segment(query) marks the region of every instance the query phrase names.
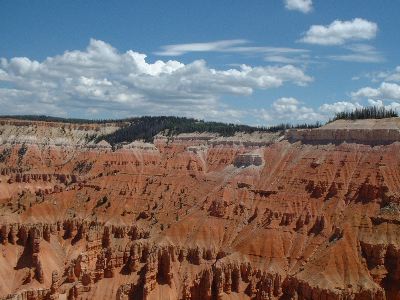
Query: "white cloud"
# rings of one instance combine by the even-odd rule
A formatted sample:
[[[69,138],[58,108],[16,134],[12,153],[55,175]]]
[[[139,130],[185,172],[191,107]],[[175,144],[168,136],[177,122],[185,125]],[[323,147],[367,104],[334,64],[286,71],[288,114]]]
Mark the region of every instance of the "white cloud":
[[[372,106],[376,106],[379,107],[384,106],[384,104],[382,100],[378,100],[368,99],[368,105]]]
[[[210,52],[212,51],[217,52],[224,51],[230,49],[235,46],[246,44],[249,42],[242,39],[237,39],[233,40],[223,40],[210,42],[198,43],[176,44],[163,46],[161,51],[154,53],[162,56],[179,56],[191,52]]]
[[[292,97],[286,98],[286,96],[275,101],[272,106],[274,107],[276,111],[282,113],[287,112],[292,113],[297,111],[298,110],[298,106],[300,103],[298,100]]]
[[[303,70],[292,65],[276,66],[259,66],[253,67],[245,65],[230,69],[220,70],[210,68],[203,59],[184,64],[175,60],[148,62],[146,55],[130,50],[124,53],[120,53],[110,45],[102,41],[92,39],[86,50],[67,51],[61,55],[50,57],[41,62],[23,58],[0,59],[0,91],[3,113],[20,113],[24,111],[37,113],[75,115],[93,117],[92,112],[119,115],[167,114],[193,116],[203,118],[208,116],[210,111],[218,111],[230,108],[222,106],[220,98],[226,95],[250,95],[256,90],[275,88],[290,83],[301,86],[309,84],[313,79],[305,74]]]
[[[392,70],[380,71],[363,74],[364,77],[368,78],[373,82],[379,82],[383,80],[383,81],[390,82],[400,82],[400,66],[398,66]]]
[[[318,109],[323,113],[327,113],[325,114],[333,115],[340,112],[347,111],[352,111],[358,108],[362,108],[363,106],[356,102],[356,103],[349,102],[345,101],[338,101],[340,102],[328,103],[324,104]]]
[[[400,103],[398,102],[394,102],[394,101],[390,103],[391,104],[385,105],[386,110],[387,109],[391,109],[395,110],[399,112],[400,110]]]
[[[397,66],[394,71],[389,73],[384,79],[387,81],[400,82],[400,66]]]
[[[265,57],[264,60],[268,62],[283,63],[297,63],[298,61],[296,59],[280,55],[269,55]]]
[[[377,88],[368,87],[364,87],[355,92],[351,93],[351,96],[356,99],[359,98],[366,98],[376,100],[384,99],[393,100],[400,100],[400,85],[393,83],[382,82],[380,86]]]
[[[383,107],[389,109],[400,111],[400,103],[395,101],[391,101],[390,103],[385,104],[385,100],[380,100],[368,99],[361,102],[355,102],[341,101],[333,103],[327,103],[320,106],[319,111],[322,114],[327,118],[332,118],[336,114],[340,112],[347,111],[354,111],[354,110],[369,106]]]
[[[317,63],[316,61],[307,54],[302,54],[298,55],[290,53],[286,54],[273,53],[271,54],[267,54],[264,58],[265,61],[269,62],[285,64],[302,64]]]
[[[312,108],[306,106],[300,101],[295,98],[291,97],[283,97],[278,99],[273,102],[269,109],[261,109],[253,112],[262,120],[265,121],[270,125],[272,124],[285,123],[294,123],[292,124],[301,123],[313,123],[317,121],[324,120],[327,118],[325,116],[317,112]]]
[[[354,20],[348,21],[335,20],[330,24],[326,26],[320,25],[315,25],[311,26],[309,30],[305,33],[303,38],[299,41],[306,43],[322,45],[341,45],[349,41],[358,40],[369,40],[375,38],[378,30],[377,24],[361,18],[355,18]]]
[[[372,46],[364,44],[355,44],[344,47],[352,52],[345,54],[334,55],[330,56],[331,59],[341,61],[355,62],[366,63],[377,63],[381,62],[385,60],[382,54],[379,52]]]
[[[380,94],[379,90],[371,87],[364,87],[358,90],[359,91],[353,92],[351,94],[352,98],[375,98],[379,96]]]
[[[368,99],[368,105],[371,106],[383,107],[388,110],[390,109],[398,111],[400,111],[400,103],[398,102],[393,101],[388,104],[385,104],[383,100],[378,100]]]
[[[162,46],[160,51],[153,53],[160,56],[180,56],[188,53],[197,52],[211,52],[230,53],[250,55],[256,55],[254,54],[265,56],[265,60],[267,61],[283,63],[298,63],[304,61],[304,55],[309,52],[309,50],[297,48],[279,47],[257,46],[251,45],[249,41],[241,39],[237,39],[233,40],[223,40],[199,43],[175,44]],[[301,56],[294,59],[293,56]]]
[[[294,124],[305,123],[311,124],[317,122],[324,122],[330,119],[340,112],[347,111],[353,111],[368,106],[383,106],[387,109],[391,109],[400,111],[400,102],[394,101],[388,102],[383,100],[363,99],[360,101],[355,102],[347,101],[339,101],[331,103],[323,103],[320,107],[316,108],[309,107],[304,103],[293,97],[283,97],[274,101],[269,107],[256,110],[252,110],[244,112],[246,114],[250,114],[257,122],[257,124],[272,125],[282,123],[290,123]]]
[[[299,11],[303,13],[307,13],[311,12],[313,8],[312,5],[313,5],[312,0],[284,0],[285,6],[288,10],[295,10]]]

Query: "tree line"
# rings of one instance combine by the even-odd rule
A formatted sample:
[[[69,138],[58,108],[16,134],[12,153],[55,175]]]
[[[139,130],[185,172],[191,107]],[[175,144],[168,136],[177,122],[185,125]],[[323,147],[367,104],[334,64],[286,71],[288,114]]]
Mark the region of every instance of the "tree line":
[[[232,136],[236,133],[241,132],[247,133],[260,132],[279,132],[287,129],[302,128],[316,128],[321,126],[322,124],[318,122],[314,124],[300,124],[296,125],[290,124],[282,124],[265,127],[266,126],[259,126],[261,127],[238,124],[215,122],[207,122],[202,120],[198,120],[190,118],[180,117],[164,117],[141,117],[127,126],[125,126],[110,134],[98,137],[97,140],[105,140],[112,145],[125,142],[131,142],[135,140],[142,140],[146,142],[152,142],[157,134],[162,133],[168,136],[171,136],[183,133],[207,132],[212,133],[216,133],[222,136]]]
[[[325,124],[319,122],[313,123],[306,123],[294,125],[289,123],[285,123],[269,126],[252,126],[239,124],[216,122],[209,122],[192,118],[169,116],[148,116],[119,119],[103,119],[93,120],[74,118],[64,118],[41,115],[20,115],[18,116],[0,116],[0,118],[10,118],[22,120],[84,124],[95,124],[118,123],[122,125],[119,129],[112,133],[100,136],[95,140],[97,142],[104,140],[113,145],[120,143],[129,143],[135,140],[142,140],[146,142],[152,142],[155,136],[160,133],[169,136],[185,133],[205,132],[214,133],[224,136],[232,136],[236,133],[241,132],[247,133],[260,132],[281,132],[288,129],[311,129],[320,127]],[[370,106],[356,109],[352,111],[345,111],[337,113],[330,122],[342,119],[346,120],[369,119],[380,119],[385,118],[398,117],[398,113],[394,110],[383,107]]]
[[[387,118],[398,117],[398,113],[395,110],[391,109],[387,109],[383,106],[379,107],[375,106],[370,106],[368,107],[358,108],[352,111],[345,111],[337,113],[336,114],[332,121],[344,119],[345,120],[371,119],[380,119]]]

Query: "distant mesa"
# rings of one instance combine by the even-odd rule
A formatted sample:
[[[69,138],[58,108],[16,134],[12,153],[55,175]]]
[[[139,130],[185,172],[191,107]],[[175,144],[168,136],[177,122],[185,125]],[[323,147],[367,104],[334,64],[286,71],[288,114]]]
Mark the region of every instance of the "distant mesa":
[[[350,120],[338,119],[319,128],[313,129],[289,129],[285,135],[288,140],[293,142],[298,141],[305,143],[319,143],[323,144],[330,143],[341,143],[345,142],[350,143],[358,143],[372,145],[388,144],[400,141],[400,118],[396,117],[391,118],[377,119],[364,119]]]

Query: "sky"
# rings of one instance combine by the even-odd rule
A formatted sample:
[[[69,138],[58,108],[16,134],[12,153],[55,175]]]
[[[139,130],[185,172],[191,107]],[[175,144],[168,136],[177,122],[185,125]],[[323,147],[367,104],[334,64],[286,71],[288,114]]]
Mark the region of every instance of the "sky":
[[[400,35],[397,30],[400,26],[400,1],[392,0],[196,0],[97,1],[1,0],[0,5],[0,114],[42,114],[55,116],[97,119],[120,118],[145,115],[174,115],[209,120],[265,126],[281,123],[310,123],[327,121],[337,112],[372,105],[400,110]]]

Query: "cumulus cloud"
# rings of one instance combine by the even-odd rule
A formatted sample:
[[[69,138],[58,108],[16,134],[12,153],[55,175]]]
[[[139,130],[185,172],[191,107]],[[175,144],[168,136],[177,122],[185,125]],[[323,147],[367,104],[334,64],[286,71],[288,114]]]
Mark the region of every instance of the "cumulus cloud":
[[[247,114],[252,113],[252,117],[256,117],[259,124],[274,125],[282,123],[290,123],[294,124],[305,123],[311,124],[315,122],[325,122],[334,117],[337,113],[345,111],[353,111],[364,107],[371,106],[386,107],[384,108],[400,111],[400,101],[398,102],[394,100],[389,101],[385,100],[361,99],[358,101],[339,101],[331,103],[325,103],[317,108],[309,107],[303,102],[293,97],[283,97],[275,100],[268,108],[264,108],[257,110],[247,111],[243,113]]]
[[[250,95],[257,89],[276,88],[288,83],[304,86],[311,82],[312,78],[301,69],[292,65],[276,66],[255,66],[242,65],[236,68],[221,70],[211,68],[202,60],[197,60],[187,64],[174,60],[149,62],[146,55],[130,50],[122,54],[109,44],[102,41],[92,39],[85,50],[67,51],[61,55],[50,57],[41,62],[22,57],[0,60],[0,95],[4,113],[36,112],[50,114],[78,115],[92,117],[93,112],[122,115],[163,114],[186,115],[204,118],[211,111],[229,109],[221,105],[220,98],[226,95]]]
[[[296,98],[290,97],[288,98],[281,98],[274,101],[269,110],[261,110],[260,115],[267,121],[275,122],[274,124],[279,123],[279,119],[285,122],[285,120],[291,120],[292,123],[312,123],[318,121],[324,122],[330,119],[340,112],[347,111],[353,111],[368,106],[373,106],[384,107],[387,109],[391,109],[400,111],[400,103],[395,101],[389,101],[369,99],[362,99],[359,101],[339,101],[331,103],[325,103],[316,109],[306,106]]]
[[[354,98],[366,98],[376,100],[384,99],[391,100],[400,100],[400,85],[394,83],[382,82],[378,88],[366,87],[364,87],[360,89],[355,92],[352,92],[351,95]]]
[[[259,116],[262,120],[267,122],[270,126],[271,124],[286,123],[293,123],[293,124],[306,122],[307,123],[312,123],[318,121],[325,120],[326,116],[316,111],[312,108],[307,106],[303,103],[297,99],[293,97],[283,97],[278,99],[273,102],[269,109],[262,109],[255,112],[254,113]]]
[[[312,25],[300,41],[305,43],[323,45],[342,45],[349,41],[360,40],[369,40],[374,39],[377,33],[378,29],[377,24],[361,18],[355,18],[355,19],[348,21],[335,20],[330,24],[326,26],[322,25]]]
[[[312,4],[313,6],[312,0],[284,0],[285,5],[286,9],[291,10],[295,10],[299,11],[303,13],[308,13],[312,11],[313,7]]]
[[[319,112],[329,118],[333,117],[337,113],[345,111],[354,111],[354,110],[369,106],[382,107],[389,109],[400,111],[400,103],[395,101],[387,102],[389,101],[369,99],[361,102],[357,102],[341,101],[333,103],[325,104],[319,107]]]
[[[369,106],[383,107],[386,109],[390,109],[399,111],[400,109],[400,103],[393,101],[387,104],[385,104],[383,100],[378,100],[368,99],[368,101],[367,101]]]
[[[273,103],[273,107],[277,112],[284,113],[288,112],[291,113],[296,112],[300,103],[298,100],[292,97],[291,97],[288,98],[284,97],[277,100]]]
[[[329,115],[333,115],[340,112],[347,111],[352,111],[358,108],[362,108],[363,106],[356,102],[356,103],[345,101],[337,101],[339,102],[329,103],[324,104],[318,109],[323,113],[325,113]]]
[[[390,103],[386,104],[385,103],[383,100],[378,100],[368,99],[368,105],[371,106],[383,107],[388,110],[390,110],[388,109],[394,110],[399,112],[400,110],[400,103],[395,101],[391,101]]]

